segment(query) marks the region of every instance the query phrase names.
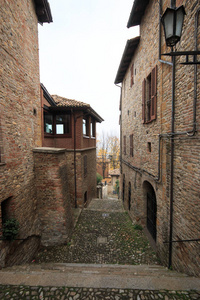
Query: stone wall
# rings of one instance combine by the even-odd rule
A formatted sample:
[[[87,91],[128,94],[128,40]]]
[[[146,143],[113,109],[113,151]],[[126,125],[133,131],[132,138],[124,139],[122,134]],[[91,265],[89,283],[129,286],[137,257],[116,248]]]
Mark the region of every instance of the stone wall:
[[[125,176],[125,195],[124,204],[127,210],[129,209],[129,181],[131,188],[131,200],[130,215],[134,221],[146,226],[147,208],[147,183],[151,185],[156,195],[157,207],[157,237],[155,245],[162,262],[168,265],[168,244],[163,243],[169,241],[170,190],[171,166],[171,140],[166,136],[162,137],[160,143],[160,165],[158,165],[159,159],[159,134],[165,134],[171,132],[172,84],[172,67],[159,61],[159,3],[155,1],[150,1],[141,22],[140,30],[141,38],[130,65],[134,64],[134,85],[130,86],[131,72],[129,67],[124,78],[122,86],[122,99],[121,120],[122,138],[126,136],[127,155],[123,154],[123,145],[121,150],[122,160],[121,190],[123,195],[123,176]],[[175,146],[174,165],[174,184],[173,241],[199,239],[200,226],[199,222],[200,216],[200,196],[199,192],[200,176],[200,141],[199,137],[200,107],[200,102],[197,100],[197,132],[193,137],[186,134],[177,135],[174,141]],[[175,132],[184,132],[192,130],[193,126],[194,75],[194,66],[184,66],[179,64],[185,58],[176,58],[175,104]],[[200,246],[199,242],[173,243],[172,254],[172,267],[192,275],[200,275],[200,266],[199,256]],[[142,121],[142,82],[157,64],[157,119],[145,125]],[[183,4],[187,14],[185,18],[182,39],[177,46],[177,51],[195,50],[195,42],[194,37],[196,12],[199,7],[198,2],[188,1],[177,1],[177,6]],[[165,45],[163,30],[162,29],[161,48],[162,53],[169,52]],[[133,133],[133,140],[134,156],[130,157],[130,148],[129,137]],[[200,93],[200,80],[199,71],[197,71],[197,99]],[[169,1],[163,1],[163,11],[170,5]],[[161,58],[171,62],[165,56]],[[160,170],[160,178],[156,179]],[[198,30],[198,45],[199,43],[199,28]]]
[[[15,243],[16,251],[23,244],[23,249],[26,249],[28,255],[26,257],[28,261],[34,254],[35,250],[39,244],[38,238],[34,241],[36,247],[32,247],[29,241],[32,236],[38,236],[40,232],[39,224],[37,220],[37,200],[35,190],[33,157],[32,148],[41,146],[41,122],[40,99],[39,63],[38,50],[38,22],[35,10],[34,2],[25,0],[17,1],[12,0],[8,1],[2,0],[0,8],[0,42],[1,46],[0,55],[0,146],[1,153],[0,172],[0,180],[1,184],[0,195],[0,203],[9,199],[10,206],[7,211],[8,217],[14,217],[20,222],[20,230],[18,238],[22,240]],[[0,266],[8,265],[8,261],[13,261],[10,256],[12,246],[13,245],[0,241],[0,251],[2,255],[0,261]],[[16,257],[16,263],[22,260]],[[2,222],[0,222],[0,230],[2,226]],[[25,245],[27,240],[27,249]]]

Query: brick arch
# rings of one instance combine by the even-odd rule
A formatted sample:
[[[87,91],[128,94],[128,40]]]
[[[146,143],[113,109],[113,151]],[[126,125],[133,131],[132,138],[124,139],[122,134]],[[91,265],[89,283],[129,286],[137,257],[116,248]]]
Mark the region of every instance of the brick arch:
[[[146,214],[146,225],[149,232],[154,240],[155,241],[156,241],[157,235],[157,203],[156,194],[154,189],[150,182],[146,181],[144,181],[143,184],[143,192],[145,204]]]

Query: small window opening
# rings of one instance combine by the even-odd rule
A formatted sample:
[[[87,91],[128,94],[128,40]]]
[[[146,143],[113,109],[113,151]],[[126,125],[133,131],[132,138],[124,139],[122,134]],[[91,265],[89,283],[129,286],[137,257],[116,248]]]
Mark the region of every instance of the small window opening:
[[[151,142],[148,142],[147,145],[148,152],[151,152],[152,150],[151,146]]]

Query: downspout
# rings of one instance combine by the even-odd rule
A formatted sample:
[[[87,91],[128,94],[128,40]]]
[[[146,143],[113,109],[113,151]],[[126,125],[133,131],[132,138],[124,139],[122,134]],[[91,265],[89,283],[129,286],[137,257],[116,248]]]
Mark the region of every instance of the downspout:
[[[170,224],[169,243],[169,263],[168,268],[171,268],[172,264],[172,247],[173,227],[173,212],[174,192],[174,126],[175,118],[174,120],[175,114],[175,56],[173,56],[172,59],[173,66],[172,71],[172,106],[171,125],[171,171],[170,190]]]
[[[74,183],[75,199],[75,208],[77,208],[77,193],[76,178],[76,127],[77,117],[76,119],[75,114],[73,110],[74,120]]]
[[[197,98],[197,64],[195,64],[194,67],[194,92],[193,113],[193,135],[195,134],[196,130],[196,114]],[[195,18],[195,32],[194,36],[195,40],[195,49],[197,52],[198,48],[198,20],[200,9],[200,8],[199,8],[196,13]]]

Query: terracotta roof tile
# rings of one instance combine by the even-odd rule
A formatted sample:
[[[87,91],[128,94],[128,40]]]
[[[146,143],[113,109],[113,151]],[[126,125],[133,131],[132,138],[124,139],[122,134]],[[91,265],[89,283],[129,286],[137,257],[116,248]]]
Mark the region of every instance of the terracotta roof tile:
[[[71,99],[69,99],[56,95],[52,95],[52,97],[56,103],[58,107],[90,107],[90,105],[86,103]]]

